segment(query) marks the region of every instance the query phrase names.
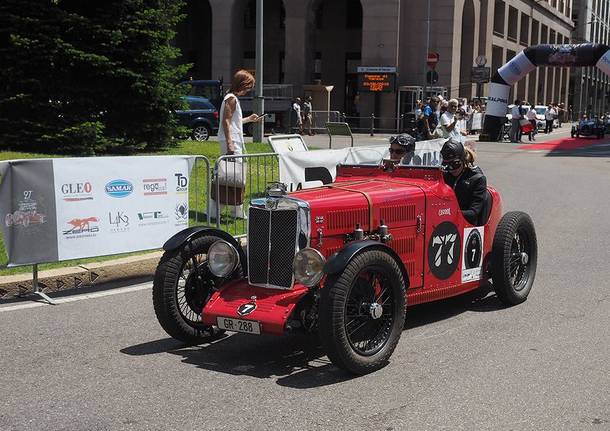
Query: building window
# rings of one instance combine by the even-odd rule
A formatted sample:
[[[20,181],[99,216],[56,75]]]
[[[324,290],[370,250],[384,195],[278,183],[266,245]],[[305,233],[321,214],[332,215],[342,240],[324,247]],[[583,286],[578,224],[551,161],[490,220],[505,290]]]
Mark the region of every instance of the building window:
[[[532,20],[531,39],[530,45],[537,45],[539,42],[539,22],[536,20]]]
[[[255,61],[256,55],[255,51],[245,51],[243,57],[243,69],[248,70],[255,70],[256,66],[255,65]]]
[[[540,44],[547,44],[548,42],[548,32],[547,34],[548,27],[545,25],[541,25]]]
[[[322,73],[322,57],[321,52],[316,52],[315,55],[314,65],[313,78],[314,80],[321,79]]]
[[[351,29],[361,29],[362,27],[363,16],[362,13],[362,8],[360,0],[346,0],[346,28]]]
[[[505,5],[504,1],[497,0],[495,1],[494,18],[494,25],[493,30],[496,35],[503,37],[504,35],[504,29],[505,9]]]
[[[550,30],[550,34],[549,41],[550,44],[555,44],[556,42],[556,34],[554,30]]]
[[[244,27],[249,29],[256,28],[256,0],[249,0],[246,6],[244,17]]]
[[[521,19],[520,38],[520,42],[522,45],[526,46],[528,45],[529,27],[529,18],[526,14],[521,14]]]
[[[492,62],[491,64],[492,70],[496,70],[503,66],[503,48],[495,45],[492,45]]]
[[[508,39],[514,42],[517,42],[518,11],[517,9],[509,6],[508,27]]]
[[[316,10],[315,15],[316,29],[321,30],[319,29],[323,29],[323,15],[324,3],[320,3],[317,9]]]

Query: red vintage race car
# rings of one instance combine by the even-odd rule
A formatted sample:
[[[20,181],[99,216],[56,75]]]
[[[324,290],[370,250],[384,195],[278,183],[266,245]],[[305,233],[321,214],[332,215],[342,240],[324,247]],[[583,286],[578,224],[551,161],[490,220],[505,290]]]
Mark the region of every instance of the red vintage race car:
[[[444,181],[441,168],[381,165],[338,166],[336,182],[326,186],[289,193],[279,184],[269,187],[266,198],[253,201],[248,214],[247,246],[243,247],[235,238],[223,231],[207,227],[191,227],[175,235],[164,246],[165,252],[156,271],[153,289],[154,308],[160,324],[174,338],[191,343],[206,342],[225,330],[256,334],[281,334],[292,331],[306,331],[318,334],[329,357],[335,365],[357,374],[366,374],[386,365],[403,331],[406,307],[447,298],[477,289],[491,281],[498,298],[509,306],[525,301],[533,285],[537,260],[537,241],[532,219],[522,211],[503,214],[500,193],[489,186],[483,214],[476,226],[465,221],[453,191]]]

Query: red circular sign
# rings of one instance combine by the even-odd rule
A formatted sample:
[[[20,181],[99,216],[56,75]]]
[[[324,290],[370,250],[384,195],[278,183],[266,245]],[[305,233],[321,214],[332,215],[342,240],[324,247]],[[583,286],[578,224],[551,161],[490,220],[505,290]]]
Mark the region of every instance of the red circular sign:
[[[434,52],[429,52],[427,56],[427,64],[430,68],[434,69],[439,60],[439,54]]]

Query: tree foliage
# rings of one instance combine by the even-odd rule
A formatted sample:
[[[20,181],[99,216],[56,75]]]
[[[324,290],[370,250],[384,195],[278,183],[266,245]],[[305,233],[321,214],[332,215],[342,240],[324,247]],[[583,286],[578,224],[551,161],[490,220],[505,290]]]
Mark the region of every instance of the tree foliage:
[[[171,144],[177,126],[171,111],[181,106],[180,96],[185,91],[176,83],[186,72],[187,65],[179,65],[179,50],[171,45],[177,23],[182,19],[181,10],[184,2],[173,0],[109,0],[101,2],[74,0],[1,0],[0,5],[0,125],[0,146],[5,149],[72,154],[126,153],[140,150],[153,151]]]

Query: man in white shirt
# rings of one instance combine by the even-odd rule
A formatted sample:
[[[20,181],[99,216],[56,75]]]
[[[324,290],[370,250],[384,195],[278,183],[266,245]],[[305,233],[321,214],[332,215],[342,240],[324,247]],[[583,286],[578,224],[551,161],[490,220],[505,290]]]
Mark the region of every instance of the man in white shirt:
[[[295,119],[295,125],[299,130],[299,134],[303,134],[303,124],[301,112],[301,100],[298,96],[294,101],[292,108],[294,113]]]
[[[446,112],[442,114],[439,125],[443,130],[444,137],[452,138],[460,142],[465,142],[465,131],[462,130],[458,120],[462,119],[456,114],[458,109],[458,103],[457,99],[451,99],[448,103],[448,108]]]
[[[548,105],[547,109],[545,113],[545,123],[546,121],[545,132],[546,134],[550,133],[553,129],[553,122],[557,113],[552,106],[553,105]]]
[[[528,140],[531,141],[535,141],[535,135],[537,132],[537,126],[536,111],[532,105],[526,115],[528,120],[532,126],[532,129],[528,135]]]
[[[511,125],[510,136],[511,142],[515,143],[520,142],[521,138],[520,127],[521,114],[520,109],[521,101],[517,99],[514,101],[514,105],[511,109],[511,116],[512,114]]]

